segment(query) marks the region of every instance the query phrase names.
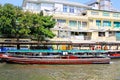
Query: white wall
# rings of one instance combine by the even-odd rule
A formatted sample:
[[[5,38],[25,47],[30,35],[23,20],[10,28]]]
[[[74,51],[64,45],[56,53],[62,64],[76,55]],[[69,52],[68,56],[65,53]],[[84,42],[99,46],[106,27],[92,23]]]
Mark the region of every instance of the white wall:
[[[59,4],[55,3],[54,8],[55,8],[57,12],[62,12],[63,10],[63,4]]]
[[[46,10],[44,9],[49,10],[53,10],[54,6],[53,4],[45,3],[41,3],[41,10]]]

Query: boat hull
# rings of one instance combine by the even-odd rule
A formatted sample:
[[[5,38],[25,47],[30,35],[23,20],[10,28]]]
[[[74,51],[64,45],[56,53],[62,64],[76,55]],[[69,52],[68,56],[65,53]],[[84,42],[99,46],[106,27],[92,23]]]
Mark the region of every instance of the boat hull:
[[[109,56],[109,58],[114,59],[120,59],[120,56]]]
[[[87,58],[73,59],[43,59],[29,58],[22,58],[10,57],[6,59],[6,62],[11,63],[25,64],[109,64],[110,62],[110,58]]]
[[[109,56],[108,57],[112,59],[120,59],[120,51],[118,50],[110,50],[109,52],[108,50]]]

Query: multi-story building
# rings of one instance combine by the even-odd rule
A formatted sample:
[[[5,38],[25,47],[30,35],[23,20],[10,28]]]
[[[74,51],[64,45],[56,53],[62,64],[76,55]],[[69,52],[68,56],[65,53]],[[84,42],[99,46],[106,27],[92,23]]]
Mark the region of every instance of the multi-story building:
[[[56,23],[55,27],[51,29],[56,35],[57,36],[50,40],[55,41],[70,41],[74,42],[79,41],[79,42],[86,41],[110,41],[108,42],[119,41],[120,39],[120,12],[115,11],[111,9],[110,10],[107,8],[111,8],[109,6],[111,6],[110,2],[108,2],[109,4],[108,6],[107,4],[106,6],[104,2],[103,5],[104,3],[103,7],[101,2],[101,8],[103,9],[99,9],[99,5],[97,10],[97,7],[96,9],[91,6],[90,6],[83,4],[75,2],[71,2],[66,0],[30,0],[24,0],[23,3],[23,10],[26,11],[30,11],[35,13],[39,13],[40,11],[44,11],[44,14],[47,15],[53,15],[53,17],[56,22]],[[110,1],[111,0],[103,0],[105,1]]]
[[[112,5],[112,4],[111,0],[92,0],[86,3],[87,5],[92,7],[93,9],[106,10],[110,11],[115,10]]]

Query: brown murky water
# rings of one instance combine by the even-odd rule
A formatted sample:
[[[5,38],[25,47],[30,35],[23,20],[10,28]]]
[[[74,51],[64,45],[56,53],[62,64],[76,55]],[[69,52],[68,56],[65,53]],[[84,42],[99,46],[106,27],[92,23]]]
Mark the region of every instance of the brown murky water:
[[[93,64],[77,65],[26,65],[16,64],[12,64],[0,63],[0,80],[120,80],[120,59],[115,59],[117,60],[113,60],[112,59],[111,64]]]

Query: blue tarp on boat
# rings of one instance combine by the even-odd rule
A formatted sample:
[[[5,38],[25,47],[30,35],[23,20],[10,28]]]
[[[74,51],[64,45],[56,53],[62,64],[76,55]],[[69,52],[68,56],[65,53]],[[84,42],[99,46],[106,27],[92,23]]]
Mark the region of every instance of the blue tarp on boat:
[[[30,52],[41,53],[39,52],[48,53],[60,53],[64,52],[75,53],[80,53],[78,52],[83,53],[104,53],[108,51],[102,50],[9,50],[6,52]]]

